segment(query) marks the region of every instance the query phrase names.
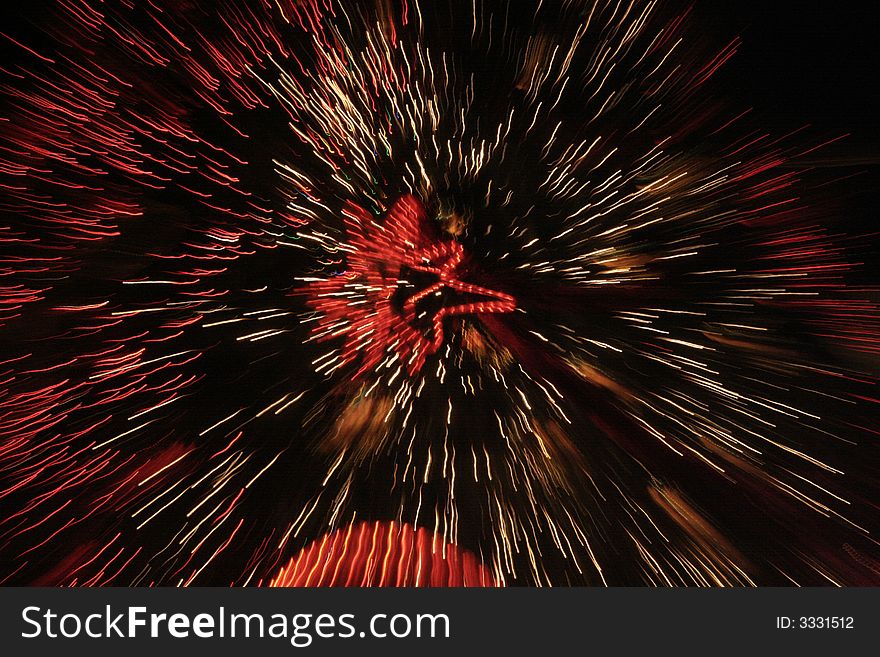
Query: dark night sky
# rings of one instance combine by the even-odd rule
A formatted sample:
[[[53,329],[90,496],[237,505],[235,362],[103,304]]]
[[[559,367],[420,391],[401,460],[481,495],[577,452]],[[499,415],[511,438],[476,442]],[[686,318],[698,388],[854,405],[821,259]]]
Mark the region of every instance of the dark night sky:
[[[880,87],[878,73],[880,69],[880,3],[832,2],[825,0],[773,0],[766,2],[745,2],[734,0],[713,0],[696,3],[700,24],[714,31],[714,37],[720,40],[739,33],[743,41],[740,51],[717,76],[731,98],[754,108],[762,122],[783,129],[810,124],[821,134],[832,135],[851,133],[845,149],[854,156],[870,157],[876,161],[880,152]]]
[[[876,191],[880,184],[880,2],[832,2],[828,0],[770,0],[763,2],[744,2],[740,0],[697,0],[693,28],[706,31],[707,41],[720,47],[738,35],[743,40],[737,54],[715,75],[716,92],[731,110],[751,108],[751,125],[781,135],[805,127],[792,141],[807,148],[844,135],[849,135],[795,163],[798,168],[806,167],[801,176],[806,196],[816,203],[821,196],[827,220],[842,233],[872,235],[877,233]],[[860,263],[850,282],[880,282],[880,239],[874,238],[852,243],[851,257]],[[816,195],[809,189],[828,184],[829,188]]]

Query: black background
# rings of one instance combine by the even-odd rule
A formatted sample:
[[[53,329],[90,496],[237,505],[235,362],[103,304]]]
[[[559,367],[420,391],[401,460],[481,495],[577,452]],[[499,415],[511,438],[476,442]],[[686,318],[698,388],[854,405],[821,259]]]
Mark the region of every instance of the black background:
[[[761,119],[783,130],[809,123],[818,131],[830,133],[851,133],[845,147],[850,154],[877,159],[880,122],[880,86],[877,79],[880,62],[880,3],[832,2],[825,0],[774,0],[767,2],[739,2],[731,0],[714,0],[695,3],[699,29],[705,25],[719,41],[737,34],[743,39],[738,53],[718,74],[718,80],[733,99],[754,108]]]
[[[880,2],[834,2],[827,0],[771,0],[764,2],[745,2],[734,0],[707,0],[694,2],[692,28],[719,48],[738,35],[742,40],[737,52],[716,74],[712,83],[731,111],[752,109],[748,118],[754,126],[780,136],[801,129],[793,139],[806,149],[839,137],[843,138],[792,163],[801,173],[804,196],[825,215],[826,224],[854,239],[848,243],[851,259],[859,263],[850,280],[851,284],[880,282],[880,246],[876,196],[880,181]]]

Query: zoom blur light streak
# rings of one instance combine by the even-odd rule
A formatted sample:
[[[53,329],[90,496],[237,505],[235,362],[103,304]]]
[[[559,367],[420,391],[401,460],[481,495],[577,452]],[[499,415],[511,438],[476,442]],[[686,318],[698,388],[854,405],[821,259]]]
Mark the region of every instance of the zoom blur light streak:
[[[0,558],[2,583],[78,585],[424,584],[405,556],[429,550],[435,584],[629,585],[880,584],[877,544],[877,287],[853,282],[857,236],[841,235],[798,183],[798,158],[822,146],[755,130],[743,112],[717,101],[711,78],[738,46],[706,44],[679,3],[568,0],[529,8],[499,0],[435,3],[412,0],[225,0],[221,2],[57,0],[21,10],[28,20],[4,21],[0,129],[0,339]],[[345,579],[298,577],[353,537],[382,536],[381,550],[356,550]]]

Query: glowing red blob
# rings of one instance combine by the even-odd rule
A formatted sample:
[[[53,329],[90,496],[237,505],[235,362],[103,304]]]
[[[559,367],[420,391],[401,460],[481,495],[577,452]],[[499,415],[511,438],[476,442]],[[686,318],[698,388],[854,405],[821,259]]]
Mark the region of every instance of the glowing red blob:
[[[325,535],[306,546],[282,568],[268,586],[275,587],[492,587],[499,586],[492,574],[473,553],[443,540],[440,536],[422,528],[414,529],[411,525],[392,522],[363,522]]]

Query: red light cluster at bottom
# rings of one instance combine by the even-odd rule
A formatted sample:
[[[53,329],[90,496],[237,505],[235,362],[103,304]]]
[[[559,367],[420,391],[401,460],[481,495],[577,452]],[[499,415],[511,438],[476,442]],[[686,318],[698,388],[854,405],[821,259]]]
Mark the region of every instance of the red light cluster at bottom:
[[[411,525],[392,522],[362,522],[329,533],[307,545],[287,564],[269,584],[273,587],[488,587],[499,586],[492,574],[472,552],[446,542],[438,535],[423,528],[414,529]]]

